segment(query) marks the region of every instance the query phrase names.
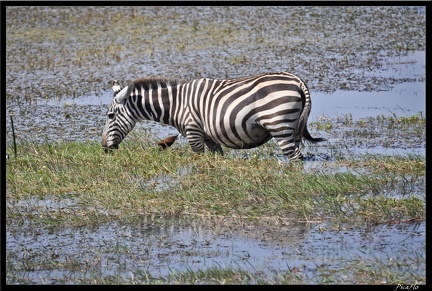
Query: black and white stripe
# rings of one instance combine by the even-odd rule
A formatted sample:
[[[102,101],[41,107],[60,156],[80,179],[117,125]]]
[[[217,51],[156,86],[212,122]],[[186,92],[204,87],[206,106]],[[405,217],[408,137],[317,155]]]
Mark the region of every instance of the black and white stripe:
[[[311,101],[308,89],[304,82],[294,74],[283,72],[258,75],[236,79],[219,80],[203,78],[187,82],[154,78],[139,79],[116,93],[107,113],[107,118],[102,137],[102,145],[106,150],[116,148],[124,138],[133,128],[137,122],[144,120],[151,120],[174,126],[182,135],[186,136],[193,151],[203,153],[205,144],[211,152],[222,152],[221,145],[229,148],[242,149],[254,148],[263,144],[275,137],[283,153],[291,159],[302,158],[299,148],[302,138],[315,142],[323,141],[323,138],[312,138],[307,129],[307,121],[311,108]]]

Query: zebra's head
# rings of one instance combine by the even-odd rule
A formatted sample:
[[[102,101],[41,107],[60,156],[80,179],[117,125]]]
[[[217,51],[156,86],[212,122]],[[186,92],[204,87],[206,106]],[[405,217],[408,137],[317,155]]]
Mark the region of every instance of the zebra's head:
[[[129,85],[117,93],[114,98],[107,112],[107,116],[105,125],[102,134],[102,146],[106,152],[114,149],[118,149],[118,147],[121,142],[130,131],[135,127],[136,121],[131,114],[129,109],[129,105],[128,98],[133,88],[133,85]]]

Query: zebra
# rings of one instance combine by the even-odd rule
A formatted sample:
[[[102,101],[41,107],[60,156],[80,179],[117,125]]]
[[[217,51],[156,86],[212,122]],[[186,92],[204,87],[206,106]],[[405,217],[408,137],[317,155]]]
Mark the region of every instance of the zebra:
[[[274,72],[233,79],[220,80],[207,78],[196,79],[188,82],[175,79],[153,78],[139,78],[120,90],[114,97],[107,112],[106,122],[102,134],[102,146],[106,152],[118,148],[120,143],[139,121],[150,120],[173,126],[185,137],[194,152],[204,153],[205,145],[212,152],[223,154],[222,146],[235,149],[247,149],[259,147],[274,137],[283,154],[291,160],[304,159],[300,149],[302,138],[314,143],[324,141],[324,138],[313,138],[307,128],[307,120],[311,110],[311,100],[309,91],[304,81],[296,75],[286,72]]]

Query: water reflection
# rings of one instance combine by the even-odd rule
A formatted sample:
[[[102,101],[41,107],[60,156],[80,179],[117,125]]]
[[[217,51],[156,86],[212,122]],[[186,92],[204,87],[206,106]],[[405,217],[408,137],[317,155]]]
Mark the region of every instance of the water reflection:
[[[210,218],[204,222],[192,223],[188,226],[177,225],[156,225],[148,221],[126,225],[116,222],[101,225],[95,228],[67,228],[53,232],[39,227],[36,232],[30,226],[24,227],[20,233],[7,232],[7,245],[9,261],[25,256],[38,265],[52,254],[56,254],[56,261],[65,262],[73,260],[79,263],[97,261],[97,268],[88,267],[85,273],[80,273],[84,270],[57,269],[50,271],[48,275],[46,270],[34,270],[18,274],[18,277],[37,283],[47,283],[72,273],[79,277],[93,275],[99,271],[100,276],[117,275],[128,277],[132,270],[140,270],[148,272],[152,277],[166,277],[171,273],[203,270],[210,268],[231,268],[245,270],[252,274],[257,273],[265,274],[270,280],[274,270],[289,272],[294,269],[305,277],[318,278],[328,270],[338,270],[351,269],[354,261],[378,266],[384,264],[389,272],[397,271],[398,263],[392,264],[391,261],[400,262],[417,259],[417,269],[411,271],[421,277],[425,277],[425,223],[404,223],[393,225],[379,225],[364,229],[327,229],[327,225],[322,223],[318,224],[279,222],[239,223],[238,219],[220,218]],[[349,278],[352,274],[340,272]]]

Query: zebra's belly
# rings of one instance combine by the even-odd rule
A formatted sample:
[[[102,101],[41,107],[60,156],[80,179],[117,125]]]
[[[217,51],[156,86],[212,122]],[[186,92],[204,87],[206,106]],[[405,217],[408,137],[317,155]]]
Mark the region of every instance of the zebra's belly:
[[[240,149],[248,149],[258,147],[264,144],[269,141],[272,137],[269,133],[267,136],[259,140],[244,142],[243,142],[236,144],[236,148],[231,146],[231,148]]]
[[[264,128],[258,125],[252,125],[245,131],[239,128],[235,131],[228,130],[223,136],[225,137],[220,140],[220,143],[227,147],[237,149],[247,149],[254,148],[260,146],[269,141],[272,137],[270,133]]]

